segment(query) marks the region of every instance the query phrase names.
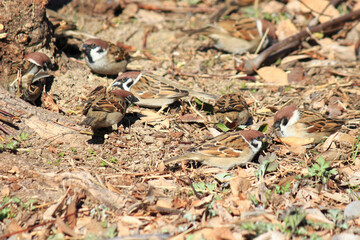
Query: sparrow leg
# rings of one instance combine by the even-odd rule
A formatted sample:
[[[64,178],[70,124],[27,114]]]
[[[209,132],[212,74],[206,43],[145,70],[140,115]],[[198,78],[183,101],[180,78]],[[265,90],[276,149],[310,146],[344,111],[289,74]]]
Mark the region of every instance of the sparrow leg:
[[[160,114],[164,112],[164,108],[165,109],[169,106],[167,105],[163,105],[157,113]]]
[[[118,129],[118,125],[117,124],[113,124],[112,126],[112,130],[115,131],[119,130]]]

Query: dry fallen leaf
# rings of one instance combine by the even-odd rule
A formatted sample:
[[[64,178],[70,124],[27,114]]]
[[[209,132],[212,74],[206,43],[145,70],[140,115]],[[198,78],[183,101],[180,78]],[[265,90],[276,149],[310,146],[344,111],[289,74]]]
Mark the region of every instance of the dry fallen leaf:
[[[314,139],[312,138],[306,138],[290,137],[283,137],[285,138],[280,138],[282,142],[290,146],[302,145],[300,146],[302,146],[310,144],[314,142]]]
[[[285,19],[287,20],[280,21],[277,25],[276,34],[278,38],[279,42],[280,41],[297,33],[298,33],[298,31],[296,27],[290,19]]]
[[[312,138],[306,138],[290,137],[286,137],[284,138],[280,138],[281,142],[282,142],[289,146],[289,150],[297,154],[301,154],[306,152],[306,145],[310,144],[314,142],[314,139]]]
[[[191,113],[193,114],[187,114],[180,116],[180,120],[183,122],[188,123],[203,123],[205,122],[203,118],[197,114]]]
[[[304,4],[301,4],[301,9],[303,12],[307,12],[311,11],[312,14],[316,17],[320,14],[318,13],[323,13],[321,17],[319,17],[320,24],[321,23],[323,23],[339,16],[340,16],[340,14],[338,10],[326,0],[315,0],[317,1],[311,0],[302,0],[300,1]],[[324,11],[325,7],[327,9]]]
[[[51,94],[49,94],[45,91],[44,91],[41,98],[42,102],[42,106],[46,109],[59,113],[59,108],[57,104],[55,102]]]
[[[262,67],[264,68],[260,68],[257,72],[260,77],[267,83],[271,83],[282,86],[287,85],[288,85],[288,75],[282,70],[276,67]]]

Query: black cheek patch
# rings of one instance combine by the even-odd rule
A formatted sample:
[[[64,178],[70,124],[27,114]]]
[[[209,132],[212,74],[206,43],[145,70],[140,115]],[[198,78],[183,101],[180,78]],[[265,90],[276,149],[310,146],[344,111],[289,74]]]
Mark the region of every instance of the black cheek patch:
[[[85,52],[84,50],[84,54],[85,54],[87,58],[90,63],[94,63],[93,59],[92,58],[90,53],[91,49],[92,48],[86,47]]]
[[[284,117],[284,119],[283,117],[281,121],[284,126],[286,126],[288,123],[288,119]]]
[[[252,141],[251,144],[253,146],[256,148],[258,148],[259,145],[260,144],[254,141]]]

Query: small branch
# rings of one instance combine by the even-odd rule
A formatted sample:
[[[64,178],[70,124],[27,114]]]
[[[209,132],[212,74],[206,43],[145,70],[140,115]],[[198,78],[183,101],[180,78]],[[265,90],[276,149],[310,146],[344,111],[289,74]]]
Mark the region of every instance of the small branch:
[[[301,40],[309,35],[309,31],[311,33],[323,31],[323,30],[334,26],[338,26],[343,23],[348,21],[352,21],[360,18],[360,10],[358,10],[345,15],[344,15],[332,20],[309,28],[301,31],[300,32],[285,39],[273,45],[265,50],[254,59],[247,59],[243,62],[239,68],[240,70],[245,72],[248,74],[252,74],[255,70],[259,68],[262,63],[271,55],[280,51],[281,50],[289,49],[299,44]]]
[[[132,3],[137,4],[138,7],[143,9],[150,10],[166,12],[183,13],[193,12],[197,13],[210,12],[214,12],[218,9],[202,7],[179,7],[165,6],[157,4],[146,4],[135,1],[126,1],[126,4],[128,4]]]

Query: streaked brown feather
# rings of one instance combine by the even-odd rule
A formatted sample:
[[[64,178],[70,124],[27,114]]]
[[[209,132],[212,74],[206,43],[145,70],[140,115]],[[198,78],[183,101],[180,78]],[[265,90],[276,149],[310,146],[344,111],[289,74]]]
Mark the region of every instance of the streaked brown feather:
[[[184,90],[179,89],[164,82],[149,74],[143,74],[142,76],[136,84],[131,88],[131,92],[136,96],[138,95],[141,98],[175,98],[177,99],[188,95],[188,92]]]
[[[226,94],[222,96],[216,101],[216,102],[214,106],[214,113],[221,112],[238,111],[240,112],[244,110],[244,109],[248,109],[248,106],[245,100],[241,95],[237,94]]]

